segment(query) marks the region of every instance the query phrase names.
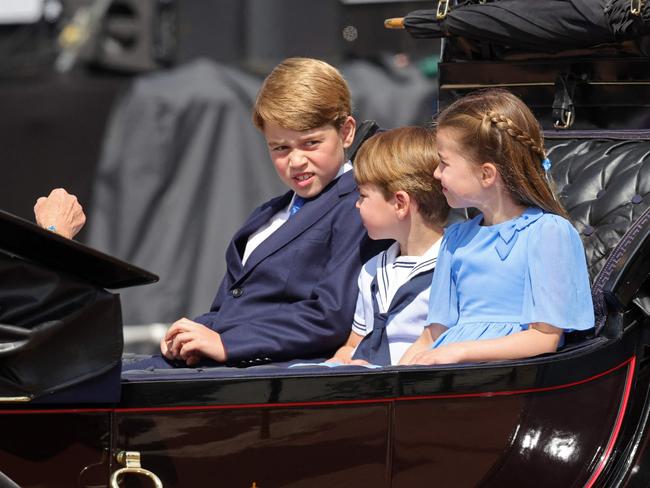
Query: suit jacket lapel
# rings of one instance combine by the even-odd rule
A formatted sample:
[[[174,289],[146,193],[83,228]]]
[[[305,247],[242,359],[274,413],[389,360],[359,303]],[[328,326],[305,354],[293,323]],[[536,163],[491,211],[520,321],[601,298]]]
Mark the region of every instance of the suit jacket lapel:
[[[263,242],[249,257],[243,271],[244,275],[255,267],[261,261],[290,242],[315,223],[324,215],[335,206],[340,198],[354,190],[356,186],[351,171],[346,173],[333,182],[315,199],[305,203],[302,209]]]
[[[281,210],[282,208],[286,207],[291,199],[293,192],[287,192],[286,194],[273,200],[264,208],[252,215],[236,233],[228,246],[226,253],[227,268],[232,271],[234,278],[237,278],[243,269],[242,262],[243,253],[247,243],[248,239],[254,232],[271,219],[271,217]]]

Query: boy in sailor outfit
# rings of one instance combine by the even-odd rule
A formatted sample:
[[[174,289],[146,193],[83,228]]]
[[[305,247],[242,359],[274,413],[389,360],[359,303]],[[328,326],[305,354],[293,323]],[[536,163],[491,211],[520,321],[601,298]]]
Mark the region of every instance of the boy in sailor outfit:
[[[439,161],[432,130],[418,127],[404,127],[377,134],[363,144],[355,159],[354,172],[360,195],[357,205],[365,228],[372,239],[392,239],[396,241],[391,247],[375,256],[363,265],[358,278],[358,296],[352,329],[347,341],[327,362],[342,364],[371,364],[384,366],[398,363],[404,352],[421,334],[427,322],[430,285],[449,208],[438,181],[432,175]]]

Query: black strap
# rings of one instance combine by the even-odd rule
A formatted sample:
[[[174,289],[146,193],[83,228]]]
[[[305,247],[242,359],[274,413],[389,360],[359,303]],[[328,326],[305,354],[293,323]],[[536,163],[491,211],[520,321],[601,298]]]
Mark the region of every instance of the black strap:
[[[574,124],[576,112],[575,109],[575,92],[577,83],[586,81],[585,76],[578,76],[572,73],[559,73],[555,82],[555,94],[552,109],[552,114],[555,127],[561,129],[568,129]]]

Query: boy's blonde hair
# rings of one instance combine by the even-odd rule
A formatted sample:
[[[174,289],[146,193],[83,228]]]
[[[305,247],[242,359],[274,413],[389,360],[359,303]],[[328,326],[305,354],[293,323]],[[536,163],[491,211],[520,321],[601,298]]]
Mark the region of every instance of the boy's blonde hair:
[[[370,138],[361,146],[354,160],[354,175],[358,185],[371,184],[379,188],[386,200],[390,199],[396,191],[405,191],[417,204],[420,215],[430,224],[444,225],[448,217],[449,207],[442,192],[440,182],[434,178],[433,174],[438,165],[439,161],[435,140],[435,135],[432,130],[420,127],[403,127],[379,133]]]
[[[284,128],[299,131],[309,130],[329,124],[339,130],[351,112],[351,95],[347,84],[338,70],[325,62],[315,59],[294,57],[287,59],[274,68],[265,80],[257,96],[252,115],[253,123],[259,130],[263,131],[265,122],[272,121]]]

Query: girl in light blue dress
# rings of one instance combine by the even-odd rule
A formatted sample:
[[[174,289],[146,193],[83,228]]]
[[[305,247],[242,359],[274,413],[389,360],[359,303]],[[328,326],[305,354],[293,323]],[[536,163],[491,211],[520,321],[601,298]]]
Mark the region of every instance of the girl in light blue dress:
[[[401,364],[438,364],[518,359],[555,351],[562,344],[564,331],[589,329],[595,325],[584,249],[577,232],[566,218],[566,213],[554,196],[548,182],[549,160],[545,157],[541,128],[531,112],[519,98],[504,90],[488,90],[469,95],[452,104],[438,116],[436,137],[440,161],[434,176],[440,180],[448,203],[453,208],[477,208],[481,213],[471,220],[450,226],[445,232],[431,287],[427,328],[403,356]]]

